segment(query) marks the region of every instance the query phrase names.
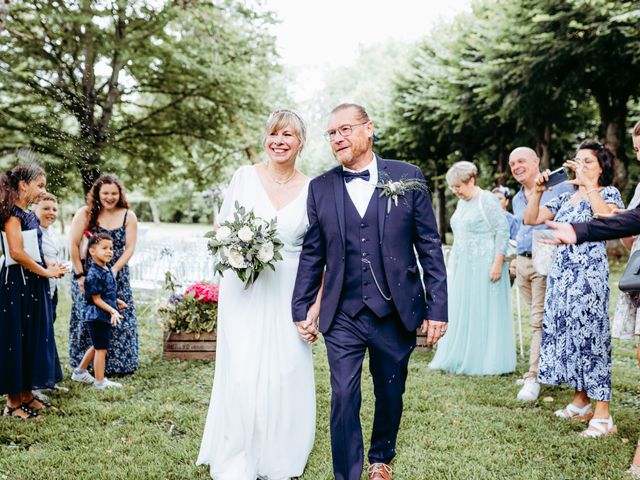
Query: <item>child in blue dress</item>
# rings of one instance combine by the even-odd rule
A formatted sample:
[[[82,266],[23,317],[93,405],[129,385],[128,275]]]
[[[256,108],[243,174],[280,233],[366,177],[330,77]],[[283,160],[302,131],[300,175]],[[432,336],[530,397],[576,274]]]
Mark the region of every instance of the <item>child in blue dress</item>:
[[[84,321],[90,334],[93,346],[86,351],[81,362],[72,375],[73,380],[92,384],[96,388],[100,389],[123,386],[119,383],[111,381],[105,377],[106,356],[111,334],[111,327],[118,326],[123,316],[118,312],[118,308],[123,309],[127,307],[126,303],[117,298],[117,283],[112,271],[106,265],[114,257],[112,237],[104,233],[97,233],[90,237],[88,244],[88,251],[93,261],[85,279],[84,286],[86,299],[88,306]],[[95,379],[86,369],[93,363]]]
[[[42,234],[37,216],[28,207],[45,192],[46,178],[44,170],[35,164],[17,166],[5,174],[0,174],[0,226],[3,236],[2,246],[4,257],[0,270],[0,382],[0,395],[7,394],[7,402],[2,415],[25,419],[37,417],[39,411],[51,405],[33,397],[32,389],[53,388],[61,373],[55,361],[57,353],[55,347],[52,316],[52,306],[49,294],[49,279],[62,277],[69,270],[59,262],[46,266],[42,249]]]

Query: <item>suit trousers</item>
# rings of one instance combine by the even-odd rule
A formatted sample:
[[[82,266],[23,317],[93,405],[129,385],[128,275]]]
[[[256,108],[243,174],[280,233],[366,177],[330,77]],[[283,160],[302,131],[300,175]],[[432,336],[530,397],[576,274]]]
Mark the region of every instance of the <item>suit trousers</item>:
[[[334,475],[336,480],[359,480],[363,469],[363,441],[360,420],[362,367],[366,351],[369,350],[369,366],[374,385],[375,409],[371,441],[368,457],[370,463],[389,463],[394,458],[396,442],[403,406],[402,396],[404,392],[410,355],[416,344],[416,331],[407,331],[396,313],[380,318],[365,306],[359,313],[352,317],[341,311],[337,312],[331,327],[324,335],[329,364],[332,390],[330,424]]]
[[[517,266],[516,273],[518,286],[530,310],[532,322],[532,332],[530,352],[530,363],[529,370],[524,376],[525,379],[537,379],[539,364],[541,346],[544,311],[544,305],[546,289],[547,277],[536,272],[531,258],[519,255],[517,258]]]

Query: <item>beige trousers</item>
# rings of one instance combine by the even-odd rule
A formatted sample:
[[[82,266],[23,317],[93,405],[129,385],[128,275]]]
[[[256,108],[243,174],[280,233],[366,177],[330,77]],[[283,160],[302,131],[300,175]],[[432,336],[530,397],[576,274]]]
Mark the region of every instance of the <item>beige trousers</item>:
[[[546,288],[546,276],[541,275],[536,272],[533,267],[532,259],[524,256],[518,255],[516,263],[516,277],[520,291],[530,309],[532,321],[532,332],[529,370],[524,376],[525,379],[530,378],[537,378],[539,363],[541,345],[544,310],[544,304]]]

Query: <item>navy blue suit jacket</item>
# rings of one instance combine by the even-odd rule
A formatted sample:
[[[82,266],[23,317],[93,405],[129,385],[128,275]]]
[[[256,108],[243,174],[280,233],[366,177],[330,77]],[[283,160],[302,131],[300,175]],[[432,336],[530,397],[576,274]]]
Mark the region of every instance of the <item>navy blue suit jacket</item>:
[[[583,223],[573,224],[573,227],[576,232],[577,239],[577,243],[615,239],[640,234],[640,206],[626,212],[603,219],[596,219],[587,223]]]
[[[393,301],[403,323],[408,330],[416,330],[425,319],[447,321],[447,296],[446,273],[439,235],[429,195],[422,191],[411,191],[400,197],[397,206],[393,203],[387,215],[387,196],[380,197],[377,189],[373,195],[372,201],[378,201],[378,221],[385,273]],[[310,224],[305,236],[292,301],[292,313],[294,321],[304,320],[310,306],[314,303],[321,284],[323,271],[325,275],[320,315],[319,329],[323,334],[329,330],[340,301],[345,273],[345,226],[344,199],[345,191],[341,165],[310,181],[307,205],[307,212]],[[420,170],[414,166],[404,162],[382,159],[376,156],[380,180],[425,179]],[[423,269],[423,279],[419,276],[418,259]]]

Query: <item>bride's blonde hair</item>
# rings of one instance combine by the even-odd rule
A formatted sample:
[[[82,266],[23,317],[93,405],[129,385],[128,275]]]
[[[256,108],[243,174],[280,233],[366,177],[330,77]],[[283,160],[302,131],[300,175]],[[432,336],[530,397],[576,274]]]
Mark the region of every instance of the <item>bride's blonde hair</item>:
[[[299,153],[302,151],[306,142],[306,125],[300,116],[292,110],[288,109],[280,109],[273,112],[267,121],[263,137],[263,146],[266,142],[267,136],[271,133],[288,127],[292,129],[294,133],[301,143]]]

